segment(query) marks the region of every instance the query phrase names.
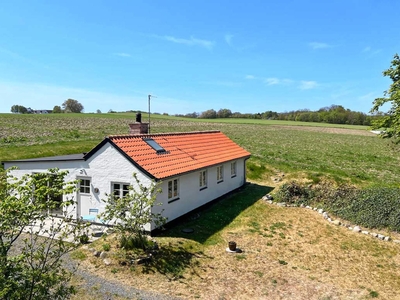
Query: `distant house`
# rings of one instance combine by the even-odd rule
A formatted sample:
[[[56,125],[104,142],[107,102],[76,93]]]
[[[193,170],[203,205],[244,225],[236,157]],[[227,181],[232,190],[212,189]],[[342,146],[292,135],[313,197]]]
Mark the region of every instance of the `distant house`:
[[[244,185],[246,181],[246,160],[250,157],[250,153],[245,150],[231,140],[220,131],[211,131],[180,133],[143,134],[142,124],[137,124],[130,132],[134,133],[138,130],[139,134],[121,135],[107,137],[88,153],[72,155],[9,161],[2,162],[5,169],[16,165],[19,169],[12,171],[15,176],[19,177],[27,173],[44,172],[50,168],[56,167],[62,170],[68,170],[69,174],[66,180],[79,180],[78,190],[75,196],[78,204],[72,214],[76,219],[89,214],[89,210],[97,209],[99,213],[104,210],[105,204],[102,200],[106,198],[105,194],[123,195],[128,192],[128,185],[134,185],[132,174],[136,173],[141,183],[150,185],[152,180],[159,182],[162,192],[157,195],[157,202],[163,204],[154,208],[157,212],[164,210],[163,215],[171,221]],[[149,223],[146,230],[154,230]]]
[[[35,114],[47,114],[52,113],[52,110],[48,110],[43,109],[39,110],[32,110],[32,113]]]

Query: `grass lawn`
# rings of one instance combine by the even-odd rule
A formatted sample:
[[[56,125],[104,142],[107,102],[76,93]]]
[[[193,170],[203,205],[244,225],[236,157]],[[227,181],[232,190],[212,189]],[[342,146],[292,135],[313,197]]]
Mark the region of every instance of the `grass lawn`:
[[[112,265],[106,267],[98,258],[94,258],[86,249],[87,258],[82,261],[82,266],[101,276],[135,287],[188,299],[369,299],[377,296],[381,299],[396,299],[400,286],[400,253],[398,244],[382,241],[327,222],[317,212],[300,208],[284,208],[268,204],[259,198],[271,189],[254,183],[248,185],[239,192],[188,218],[180,224],[168,229],[156,238],[160,245],[160,253],[147,265],[120,266],[114,236],[109,236],[90,246],[101,250],[104,244],[111,244]],[[229,241],[234,241],[243,252],[234,254],[225,252]],[[194,233],[183,233],[184,228],[192,228]]]
[[[360,186],[381,185],[398,186],[400,156],[398,150],[363,127],[336,126],[321,124],[256,120],[194,120],[155,115],[152,119],[151,129],[153,133],[176,131],[220,130],[252,154],[247,164],[247,176],[253,183],[246,186],[242,191],[223,200],[197,215],[164,232],[158,238],[163,256],[146,266],[127,267],[119,265],[117,257],[113,257],[113,264],[108,267],[81,249],[82,266],[111,280],[115,280],[137,287],[186,298],[219,299],[326,299],[396,299],[400,290],[400,265],[399,246],[391,242],[385,242],[329,224],[316,212],[298,208],[283,208],[270,205],[259,199],[284,182],[292,179],[317,181],[326,177],[341,182],[349,182]],[[90,114],[22,115],[0,114],[0,161],[16,159],[87,152],[108,135],[129,133],[127,124],[135,120],[134,114]],[[244,253],[228,254],[225,250],[231,240],[235,240]],[[102,248],[102,243],[110,243],[112,252],[118,253],[113,236],[108,236],[106,240],[101,240],[91,246]],[[191,228],[195,231],[190,234],[183,233],[182,228]],[[85,298],[84,290],[74,299]]]

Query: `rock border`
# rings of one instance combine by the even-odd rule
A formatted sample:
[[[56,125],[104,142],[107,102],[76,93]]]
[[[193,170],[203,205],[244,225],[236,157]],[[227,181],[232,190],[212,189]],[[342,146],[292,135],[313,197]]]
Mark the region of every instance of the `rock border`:
[[[269,193],[262,197],[262,198],[266,203],[280,207],[292,207],[303,208],[315,211],[319,213],[326,220],[334,225],[338,226],[342,226],[354,232],[363,234],[371,236],[380,240],[388,242],[388,241],[392,241],[393,243],[400,244],[400,240],[393,239],[389,236],[387,236],[373,232],[365,231],[367,230],[362,230],[360,226],[356,225],[351,225],[340,221],[336,219],[334,220],[330,217],[328,213],[321,208],[306,206],[303,204],[299,205],[293,204],[289,204],[285,202],[273,202],[273,198]]]

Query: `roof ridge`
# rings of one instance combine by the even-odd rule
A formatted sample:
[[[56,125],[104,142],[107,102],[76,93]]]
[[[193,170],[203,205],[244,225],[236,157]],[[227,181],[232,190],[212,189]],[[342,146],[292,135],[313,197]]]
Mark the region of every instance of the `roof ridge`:
[[[169,136],[189,135],[198,134],[217,133],[222,132],[219,130],[210,130],[206,131],[200,131],[180,132],[173,132],[163,133],[139,134],[131,135],[133,134],[117,135],[111,135],[106,138],[108,138],[112,139],[113,138],[123,138],[132,137],[137,138],[150,137]]]

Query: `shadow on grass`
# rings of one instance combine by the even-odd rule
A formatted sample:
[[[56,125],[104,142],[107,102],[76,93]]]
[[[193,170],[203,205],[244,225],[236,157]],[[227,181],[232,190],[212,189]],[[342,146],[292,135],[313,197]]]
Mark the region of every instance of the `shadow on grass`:
[[[249,183],[232,194],[227,195],[222,198],[187,215],[167,225],[167,230],[156,235],[167,237],[178,237],[190,239],[203,244],[212,236],[227,226],[243,211],[252,205],[263,196],[271,191],[273,188],[252,183]],[[189,228],[194,230],[190,233],[186,233],[181,230],[187,229]]]
[[[196,275],[201,277],[196,271],[196,267],[200,265],[199,259],[206,258],[212,258],[207,256],[201,251],[192,251],[187,249],[182,246],[183,242],[179,242],[178,245],[168,245],[162,246],[158,252],[149,262],[143,265],[142,272],[146,274],[155,273],[159,273],[166,276],[170,280],[176,280],[184,278],[183,274],[189,266],[192,271],[192,275]]]

